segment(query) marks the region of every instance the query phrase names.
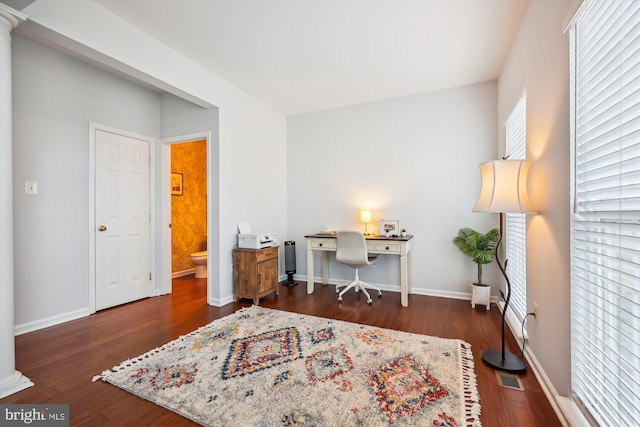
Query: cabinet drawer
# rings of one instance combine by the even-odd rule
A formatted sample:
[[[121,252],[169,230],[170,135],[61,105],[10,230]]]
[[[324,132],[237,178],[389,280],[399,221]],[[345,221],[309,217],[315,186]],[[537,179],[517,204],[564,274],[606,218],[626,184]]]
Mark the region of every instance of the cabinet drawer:
[[[371,249],[368,244],[368,250],[372,252],[379,253],[383,253],[400,254],[401,246],[399,243],[376,243],[372,244],[373,248]]]
[[[277,258],[278,254],[278,247],[272,247],[266,249],[260,250],[257,252],[256,257],[258,263],[262,262],[269,259],[276,258]]]
[[[312,249],[320,250],[324,249],[325,250],[335,250],[337,247],[337,243],[336,239],[314,239],[312,240],[311,241],[311,245]]]

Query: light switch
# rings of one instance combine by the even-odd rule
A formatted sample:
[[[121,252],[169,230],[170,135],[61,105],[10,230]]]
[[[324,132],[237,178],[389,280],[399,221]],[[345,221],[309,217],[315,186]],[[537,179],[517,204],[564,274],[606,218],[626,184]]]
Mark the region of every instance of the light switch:
[[[38,183],[34,181],[25,181],[25,194],[28,195],[37,195],[38,193]]]

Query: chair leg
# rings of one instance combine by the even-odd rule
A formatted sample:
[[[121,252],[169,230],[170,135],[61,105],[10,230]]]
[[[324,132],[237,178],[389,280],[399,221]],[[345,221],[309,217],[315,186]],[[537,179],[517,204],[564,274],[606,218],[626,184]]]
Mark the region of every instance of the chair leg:
[[[363,287],[377,291],[378,295],[378,297],[381,297],[382,295],[380,288],[376,287],[364,282],[361,282]]]
[[[363,282],[359,280],[358,281],[358,285],[356,289],[357,291],[358,287],[367,297],[367,302],[368,304],[372,304],[372,301],[370,296],[365,287]]]
[[[357,291],[358,282],[359,282],[358,270],[356,267],[355,272],[355,280],[348,284],[345,289],[344,289],[339,293],[338,300],[340,303],[342,300],[342,296],[349,290],[355,287]],[[338,289],[336,289],[336,292],[338,292]]]
[[[348,291],[353,288],[357,286],[357,282],[359,281],[354,281],[350,283],[341,291],[340,292],[338,297],[338,301],[342,301],[342,296]]]
[[[378,297],[381,297],[381,290],[374,286],[368,284],[364,282],[359,279],[358,269],[356,269],[355,280],[347,285],[343,290],[339,291],[336,285],[336,292],[339,292],[338,301],[341,302],[342,300],[342,296],[351,289],[354,288],[355,292],[362,291],[366,295],[368,304],[372,304],[372,300],[370,294],[366,291],[367,288],[375,290],[378,292]]]
[[[351,281],[347,281],[341,284],[336,285],[336,293],[339,293],[341,288],[345,287],[352,283]]]

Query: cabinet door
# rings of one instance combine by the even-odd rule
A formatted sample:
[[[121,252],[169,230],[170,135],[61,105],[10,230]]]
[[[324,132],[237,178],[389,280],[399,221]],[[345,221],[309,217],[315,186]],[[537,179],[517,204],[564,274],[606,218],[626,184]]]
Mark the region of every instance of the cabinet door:
[[[244,251],[236,251],[234,257],[234,279],[235,295],[242,296],[249,295],[253,295],[255,289],[255,285],[257,281],[256,270],[255,256],[251,253]]]
[[[278,282],[278,262],[277,258],[265,261],[258,264],[257,268],[258,272],[258,279],[257,292],[260,293],[264,291],[268,290],[276,286]]]

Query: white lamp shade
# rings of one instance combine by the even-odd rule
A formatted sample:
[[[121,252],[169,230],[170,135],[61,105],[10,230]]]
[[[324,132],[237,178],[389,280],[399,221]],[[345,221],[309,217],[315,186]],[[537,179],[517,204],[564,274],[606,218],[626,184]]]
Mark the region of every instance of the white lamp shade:
[[[530,162],[525,160],[498,160],[482,164],[480,166],[482,178],[482,185],[479,197],[473,210],[477,212],[506,213],[536,213],[530,202],[528,194],[528,174],[530,167]]]
[[[360,211],[360,222],[365,223],[370,223],[371,221],[371,211],[369,210],[364,209]]]

